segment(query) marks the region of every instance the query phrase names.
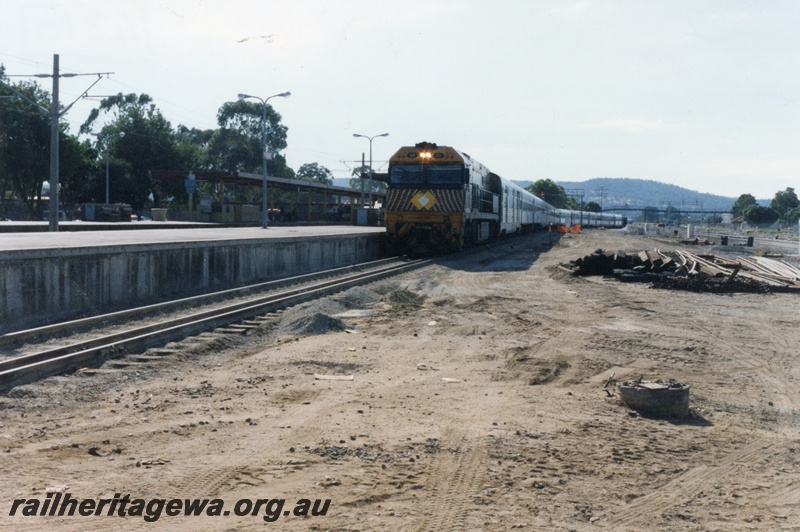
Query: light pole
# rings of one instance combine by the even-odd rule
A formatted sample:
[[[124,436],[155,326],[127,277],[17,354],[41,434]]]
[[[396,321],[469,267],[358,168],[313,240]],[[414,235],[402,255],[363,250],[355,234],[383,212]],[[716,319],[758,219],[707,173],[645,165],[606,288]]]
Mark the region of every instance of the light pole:
[[[262,195],[262,228],[268,228],[267,183],[267,160],[268,156],[267,135],[267,117],[266,113],[267,109],[267,103],[271,98],[278,97],[288,97],[292,94],[288,91],[270,96],[265,99],[260,97],[241,93],[237,95],[240,100],[250,98],[254,98],[260,100],[263,106],[262,123],[262,134],[264,146],[263,156],[262,154],[263,164]]]
[[[100,134],[99,136],[104,139],[105,143],[105,156],[106,162],[105,185],[105,204],[108,205],[110,204],[109,195],[109,152],[110,140],[111,134]],[[119,132],[116,136],[123,138],[126,134],[123,132]]]
[[[374,138],[381,137],[386,137],[390,134],[386,133],[381,134],[370,137],[365,135],[357,134],[353,134],[353,137],[361,137],[369,139],[370,161],[369,166],[370,170],[369,185],[369,197],[370,209],[373,204],[373,193],[372,186],[373,179],[372,156],[372,142]]]

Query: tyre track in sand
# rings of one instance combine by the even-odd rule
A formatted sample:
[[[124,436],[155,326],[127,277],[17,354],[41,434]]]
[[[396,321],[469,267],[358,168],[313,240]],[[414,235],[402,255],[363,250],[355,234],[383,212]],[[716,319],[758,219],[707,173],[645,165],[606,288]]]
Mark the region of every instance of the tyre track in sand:
[[[652,527],[659,522],[666,511],[691,499],[703,491],[711,491],[715,485],[730,483],[739,478],[744,470],[758,469],[766,463],[773,452],[779,446],[771,442],[757,441],[729,454],[715,465],[699,465],[671,480],[651,493],[636,499],[606,521],[599,523],[611,529],[633,530]]]
[[[412,525],[402,530],[425,532],[433,530],[440,531],[458,531],[470,529],[466,524],[470,510],[474,508],[474,498],[479,492],[481,484],[485,476],[490,458],[485,448],[478,446],[469,446],[465,438],[461,438],[459,447],[440,451],[429,466],[427,473],[430,490],[427,497],[419,502],[419,519]]]
[[[773,395],[769,399],[780,408],[789,411],[800,411],[800,396],[797,392],[797,387],[790,384],[798,381],[797,369],[790,355],[798,352],[800,345],[796,335],[788,334],[786,330],[768,323],[762,323],[756,328],[751,328],[745,333],[748,338],[746,342],[723,337],[709,325],[694,323],[693,327],[700,330],[707,337],[734,355],[732,362],[741,370],[745,370],[756,379],[766,392]],[[756,351],[743,347],[743,345],[762,345],[763,349]]]

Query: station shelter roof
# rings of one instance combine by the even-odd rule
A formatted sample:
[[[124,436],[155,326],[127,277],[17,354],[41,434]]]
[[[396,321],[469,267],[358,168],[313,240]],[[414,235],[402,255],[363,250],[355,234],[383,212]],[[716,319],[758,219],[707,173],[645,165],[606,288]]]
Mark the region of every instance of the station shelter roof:
[[[247,186],[260,186],[263,181],[263,174],[257,174],[234,171],[189,171],[172,170],[168,171],[152,171],[152,176],[156,178],[177,179],[185,180],[190,173],[194,175],[197,182],[203,182],[231,184]],[[277,189],[321,193],[353,198],[355,201],[361,197],[361,191],[347,187],[334,186],[316,182],[282,178],[274,176],[267,176],[268,187]],[[385,192],[373,192],[373,197],[382,200],[385,196]],[[374,174],[373,179],[380,180],[378,174]],[[368,178],[368,174],[362,174],[362,179]]]

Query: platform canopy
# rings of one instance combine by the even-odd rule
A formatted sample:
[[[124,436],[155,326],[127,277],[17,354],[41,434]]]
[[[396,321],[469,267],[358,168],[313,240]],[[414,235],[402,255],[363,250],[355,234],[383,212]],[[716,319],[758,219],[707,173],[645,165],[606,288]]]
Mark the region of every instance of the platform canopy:
[[[212,171],[193,171],[169,170],[167,171],[152,171],[151,176],[156,179],[176,179],[185,180],[190,173],[194,175],[197,182],[208,182],[216,184],[220,183],[247,186],[262,186],[263,174],[257,174],[242,172]],[[289,179],[272,176],[267,176],[268,187],[282,190],[299,191],[318,193],[324,193],[357,199],[361,197],[362,191],[350,188],[330,185],[317,182]],[[384,198],[385,192],[373,192],[373,197]]]

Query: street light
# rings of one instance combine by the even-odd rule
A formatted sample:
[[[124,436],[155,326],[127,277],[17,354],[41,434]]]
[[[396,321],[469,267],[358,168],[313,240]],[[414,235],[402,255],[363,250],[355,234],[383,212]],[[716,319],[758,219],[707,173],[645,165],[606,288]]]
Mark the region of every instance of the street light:
[[[369,165],[370,169],[369,186],[369,197],[370,209],[373,204],[373,198],[372,196],[373,192],[372,187],[373,179],[372,156],[372,142],[374,138],[381,137],[386,137],[390,134],[384,133],[370,137],[365,135],[357,134],[353,134],[353,137],[361,137],[369,139],[370,153],[370,161]]]
[[[263,106],[262,125],[262,132],[264,147],[264,151],[262,156],[263,162],[262,197],[262,228],[268,228],[267,186],[267,161],[268,155],[266,117],[267,103],[271,98],[278,97],[288,97],[292,94],[288,91],[270,96],[265,99],[255,96],[242,93],[238,94],[238,99],[243,100],[243,99],[252,98],[260,100]]]
[[[110,136],[117,136],[121,138],[125,136],[125,132],[121,132],[115,135],[107,134],[100,134],[99,136],[105,140],[105,155],[106,163],[105,186],[105,204],[108,205],[110,204],[109,197],[109,154]]]

